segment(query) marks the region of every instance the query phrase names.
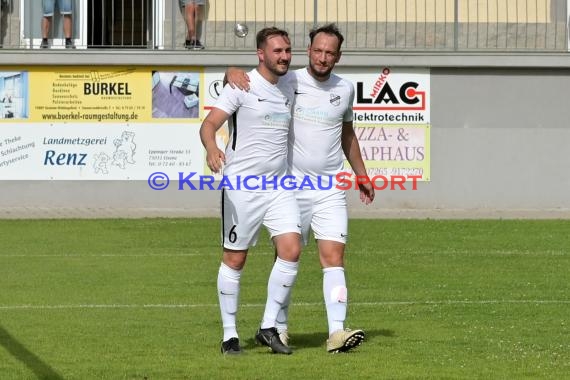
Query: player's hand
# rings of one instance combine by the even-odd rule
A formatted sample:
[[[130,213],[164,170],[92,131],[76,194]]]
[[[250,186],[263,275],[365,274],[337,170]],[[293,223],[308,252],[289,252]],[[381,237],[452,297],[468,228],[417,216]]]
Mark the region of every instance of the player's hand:
[[[365,182],[367,183],[363,183],[359,184],[360,196],[360,200],[367,205],[371,204],[373,201],[375,197],[375,191],[373,186],[371,182]]]
[[[235,89],[236,87],[241,90],[245,91],[249,91],[250,87],[249,86],[249,77],[245,71],[241,69],[233,67],[227,69],[225,78],[230,87]]]
[[[207,165],[213,173],[220,173],[222,167],[225,162],[225,155],[219,148],[215,148],[210,151],[207,151],[206,160]]]

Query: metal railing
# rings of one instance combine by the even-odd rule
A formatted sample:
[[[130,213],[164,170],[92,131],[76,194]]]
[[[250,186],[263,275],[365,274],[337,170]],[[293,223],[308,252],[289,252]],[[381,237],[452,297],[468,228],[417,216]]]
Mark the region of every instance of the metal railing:
[[[255,32],[267,24],[274,24],[288,30],[292,36],[293,47],[306,48],[308,32],[313,26],[335,21],[346,36],[344,50],[389,50],[454,51],[481,50],[506,51],[520,50],[527,51],[568,51],[568,30],[567,0],[342,0],[290,0],[284,1],[268,0],[211,0],[205,30],[206,43],[215,47],[236,49],[254,46]],[[249,25],[250,35],[243,40],[233,36],[232,31],[236,21]],[[227,9],[230,3],[234,3],[236,7]]]
[[[336,22],[345,36],[344,51],[418,51],[435,52],[464,51],[489,51],[568,52],[568,0],[209,0],[202,10],[198,27],[200,39],[208,50],[249,50],[255,47],[255,33],[265,26],[274,25],[289,30],[293,47],[304,50],[308,41],[308,32],[312,27],[329,22]],[[177,0],[75,0],[74,19],[74,37],[77,48],[134,48],[182,50],[186,36],[186,24]],[[1,0],[2,12],[0,19],[0,43],[5,48],[39,48],[41,11],[38,0]],[[236,23],[248,25],[249,33],[243,39],[233,34]],[[57,11],[52,28],[52,35],[61,39],[61,23],[57,24]]]

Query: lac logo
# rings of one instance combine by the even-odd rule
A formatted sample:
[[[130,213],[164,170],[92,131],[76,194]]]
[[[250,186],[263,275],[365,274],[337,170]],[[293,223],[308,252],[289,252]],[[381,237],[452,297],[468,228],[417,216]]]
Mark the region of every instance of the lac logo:
[[[374,83],[358,81],[356,84],[356,105],[355,110],[367,110],[372,111],[376,110],[391,111],[426,111],[426,92],[420,88],[420,84],[415,81],[403,81],[396,79],[389,68],[384,68],[381,73],[376,79]]]

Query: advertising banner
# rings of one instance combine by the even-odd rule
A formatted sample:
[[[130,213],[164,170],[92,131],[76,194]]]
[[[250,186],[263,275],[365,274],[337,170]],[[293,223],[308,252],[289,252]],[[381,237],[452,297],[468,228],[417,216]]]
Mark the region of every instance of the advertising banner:
[[[369,176],[384,176],[388,178],[395,176],[421,176],[420,181],[430,181],[430,77],[428,69],[392,69],[387,67],[366,68],[356,72],[339,68],[338,74],[351,81],[355,87],[354,114],[354,127]],[[349,170],[349,165],[345,162],[345,168]]]
[[[153,171],[164,168],[174,171],[187,171],[204,172],[204,156],[199,137],[199,130],[203,114],[203,99],[200,94],[200,85],[203,81],[201,68],[170,68],[161,69],[138,67],[92,67],[54,67],[12,68],[0,71],[0,179],[123,180],[146,180]]]
[[[87,68],[83,66],[41,67],[0,67],[0,180],[147,180],[150,174],[164,167],[171,173],[194,172],[198,175],[210,174],[205,164],[204,151],[199,138],[199,129],[204,116],[215,103],[223,87],[224,70],[219,68],[185,67],[124,67],[116,66]],[[369,176],[420,175],[422,181],[430,181],[430,78],[428,69],[392,69],[384,67],[373,67],[355,70],[340,67],[335,72],[353,83],[355,89],[354,110],[354,127]],[[223,127],[218,133],[218,144],[222,149],[228,140],[228,131]]]

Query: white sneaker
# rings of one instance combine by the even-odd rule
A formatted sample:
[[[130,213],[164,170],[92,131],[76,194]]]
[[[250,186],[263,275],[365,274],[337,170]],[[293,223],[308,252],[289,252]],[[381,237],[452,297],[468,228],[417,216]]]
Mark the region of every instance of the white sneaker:
[[[338,330],[332,333],[327,340],[327,352],[334,353],[347,352],[356,347],[360,345],[364,339],[365,335],[364,330],[354,330],[346,329],[344,330]]]
[[[281,341],[285,346],[289,346],[289,337],[288,332],[289,331],[285,330],[279,333],[279,337]]]

